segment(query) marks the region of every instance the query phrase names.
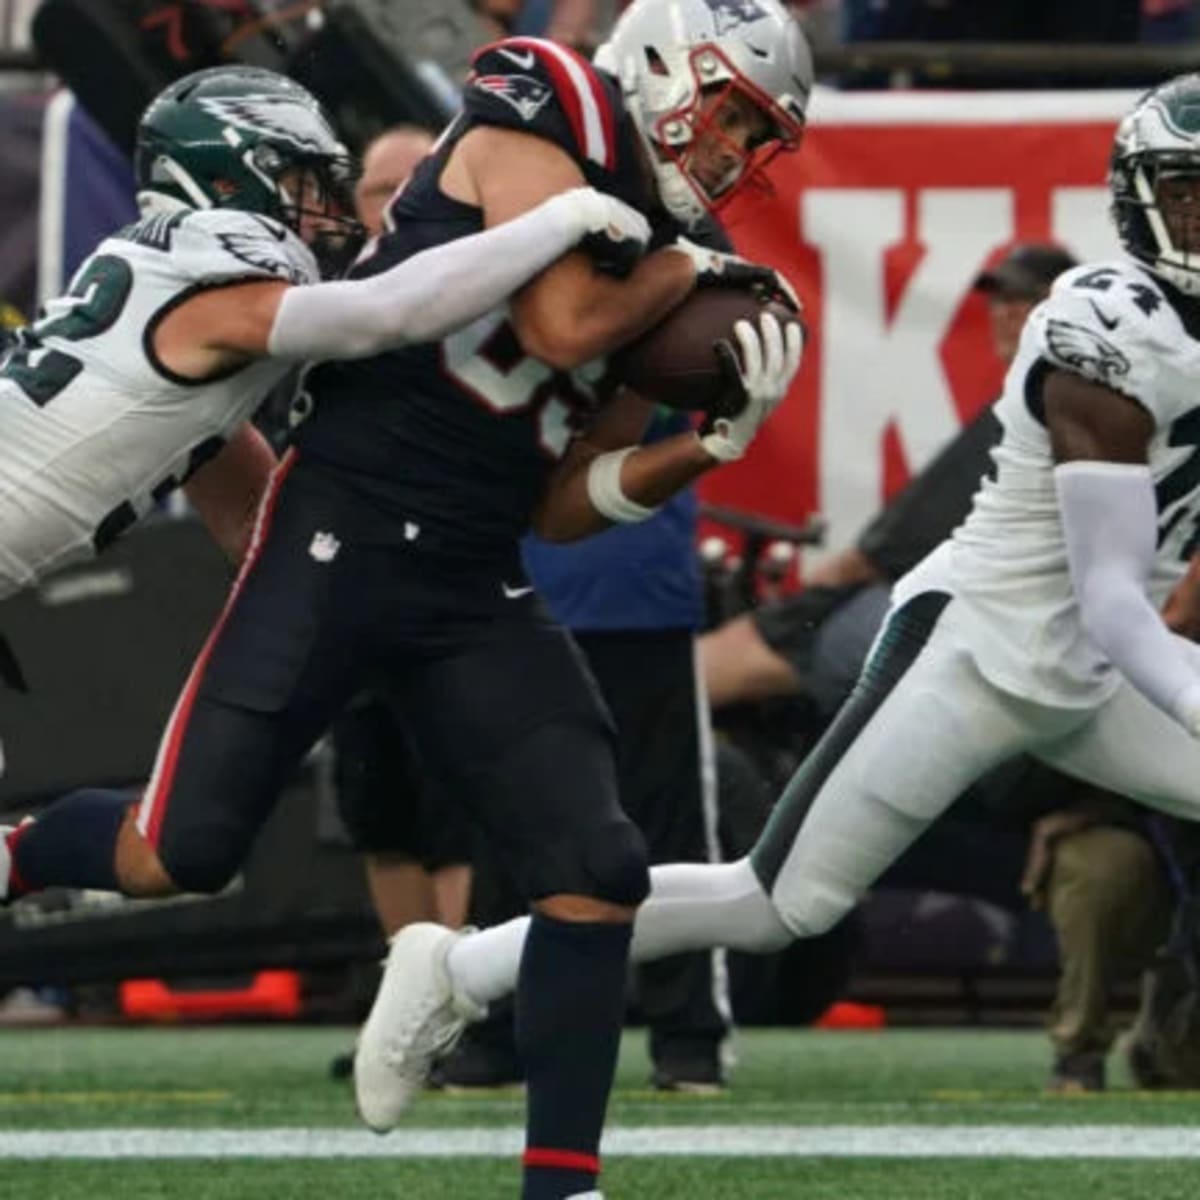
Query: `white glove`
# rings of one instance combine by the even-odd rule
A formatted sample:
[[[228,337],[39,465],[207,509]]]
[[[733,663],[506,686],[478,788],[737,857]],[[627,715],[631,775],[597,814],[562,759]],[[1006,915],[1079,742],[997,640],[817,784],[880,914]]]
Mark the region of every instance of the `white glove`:
[[[718,343],[718,350],[745,396],[745,403],[737,415],[717,417],[700,440],[705,451],[722,464],[740,459],[761,426],[785,396],[799,368],[803,349],[803,332],[798,322],[788,322],[784,328],[771,313],[765,313],[758,319],[758,329],[748,320],[737,321],[733,329],[741,350],[740,358],[727,342]]]
[[[692,261],[696,274],[697,288],[716,287],[741,288],[752,292],[766,300],[777,300],[798,313],[802,307],[799,297],[789,282],[781,273],[770,267],[752,262],[737,255],[707,248],[680,236],[668,249],[683,253]]]
[[[552,197],[547,203],[557,217],[567,222],[576,230],[578,243],[594,260],[598,268],[612,274],[623,276],[629,273],[643,253],[651,235],[650,222],[639,212],[615,197],[589,187],[579,187]]]

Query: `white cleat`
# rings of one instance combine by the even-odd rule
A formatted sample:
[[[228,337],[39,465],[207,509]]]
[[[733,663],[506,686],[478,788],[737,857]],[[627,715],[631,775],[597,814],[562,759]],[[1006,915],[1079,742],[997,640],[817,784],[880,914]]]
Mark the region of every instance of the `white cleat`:
[[[446,955],[461,933],[433,923],[414,923],[401,930],[392,940],[378,993],[358,1040],[354,1063],[356,1105],[363,1122],[378,1134],[393,1130],[416,1094],[424,1087],[433,1061],[452,1047],[469,1022],[481,1019],[486,1010],[465,997],[456,995],[446,968]]]

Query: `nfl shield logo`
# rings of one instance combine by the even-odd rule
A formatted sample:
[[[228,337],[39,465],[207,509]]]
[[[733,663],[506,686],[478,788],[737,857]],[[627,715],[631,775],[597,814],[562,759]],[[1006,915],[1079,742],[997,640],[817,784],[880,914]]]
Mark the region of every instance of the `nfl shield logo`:
[[[340,548],[340,542],[334,534],[329,532],[318,531],[313,536],[309,549],[310,556],[316,561],[322,563],[329,563],[336,557]]]

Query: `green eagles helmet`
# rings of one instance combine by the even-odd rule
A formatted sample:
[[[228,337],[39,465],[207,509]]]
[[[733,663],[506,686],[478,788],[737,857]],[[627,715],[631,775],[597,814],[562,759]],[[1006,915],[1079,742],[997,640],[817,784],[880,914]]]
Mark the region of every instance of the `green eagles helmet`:
[[[1112,210],[1120,240],[1126,251],[1164,279],[1189,295],[1200,295],[1200,219],[1196,203],[1181,193],[1195,186],[1195,199],[1200,201],[1200,74],[1187,74],[1175,78],[1145,94],[1118,127],[1110,165],[1109,180],[1113,203]]]
[[[273,218],[300,234],[303,216],[318,217],[325,232],[316,240],[362,241],[362,228],[353,218],[353,163],[314,96],[294,81],[266,69],[231,64],[190,74],[167,87],[148,107],[139,124],[135,162],[139,199],[144,207],[158,201],[196,209],[229,208]],[[308,176],[308,194],[319,196],[321,208],[305,207],[295,181]]]

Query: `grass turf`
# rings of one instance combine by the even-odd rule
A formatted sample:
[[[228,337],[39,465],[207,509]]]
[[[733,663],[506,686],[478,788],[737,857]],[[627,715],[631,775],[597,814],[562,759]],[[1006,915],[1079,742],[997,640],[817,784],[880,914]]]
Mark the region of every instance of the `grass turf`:
[[[740,1035],[734,1085],[723,1098],[660,1097],[647,1088],[648,1067],[642,1035],[627,1035],[610,1120],[612,1125],[702,1125],[1055,1124],[1192,1125],[1200,1124],[1200,1096],[1145,1094],[1130,1090],[1115,1069],[1114,1090],[1101,1096],[1066,1099],[1042,1095],[1050,1050],[1043,1036],[1028,1032],[914,1031],[843,1033],[753,1031]],[[356,1128],[348,1085],[328,1078],[328,1061],[351,1044],[347,1030],[261,1026],[198,1028],[0,1031],[0,1129],[7,1131],[138,1127],[190,1129]],[[886,1197],[890,1200],[989,1200],[1024,1195],[1104,1200],[1147,1195],[1166,1200],[1196,1195],[1197,1161],[1106,1161],[613,1158],[603,1179],[609,1199],[772,1200],[800,1196],[810,1200]],[[6,1161],[0,1165],[0,1197],[46,1196],[58,1200],[244,1197],[276,1192],[292,1200],[400,1196],[417,1200],[516,1196],[516,1164],[506,1160],[222,1160],[207,1161]],[[518,1093],[425,1097],[411,1115],[411,1127],[456,1128],[520,1125],[523,1100]]]
[[[1195,1200],[1197,1163],[1053,1162],[1019,1163],[983,1159],[958,1161],[792,1160],[705,1159],[661,1162],[616,1159],[605,1167],[603,1183],[608,1200],[931,1200],[1007,1200],[1052,1197],[1056,1200]],[[6,1197],[48,1197],[52,1200],[230,1200],[280,1195],[290,1200],[501,1200],[519,1195],[516,1165],[498,1160],[453,1164],[437,1161],[389,1162],[226,1161],[215,1163],[76,1162],[5,1164],[0,1191]]]

